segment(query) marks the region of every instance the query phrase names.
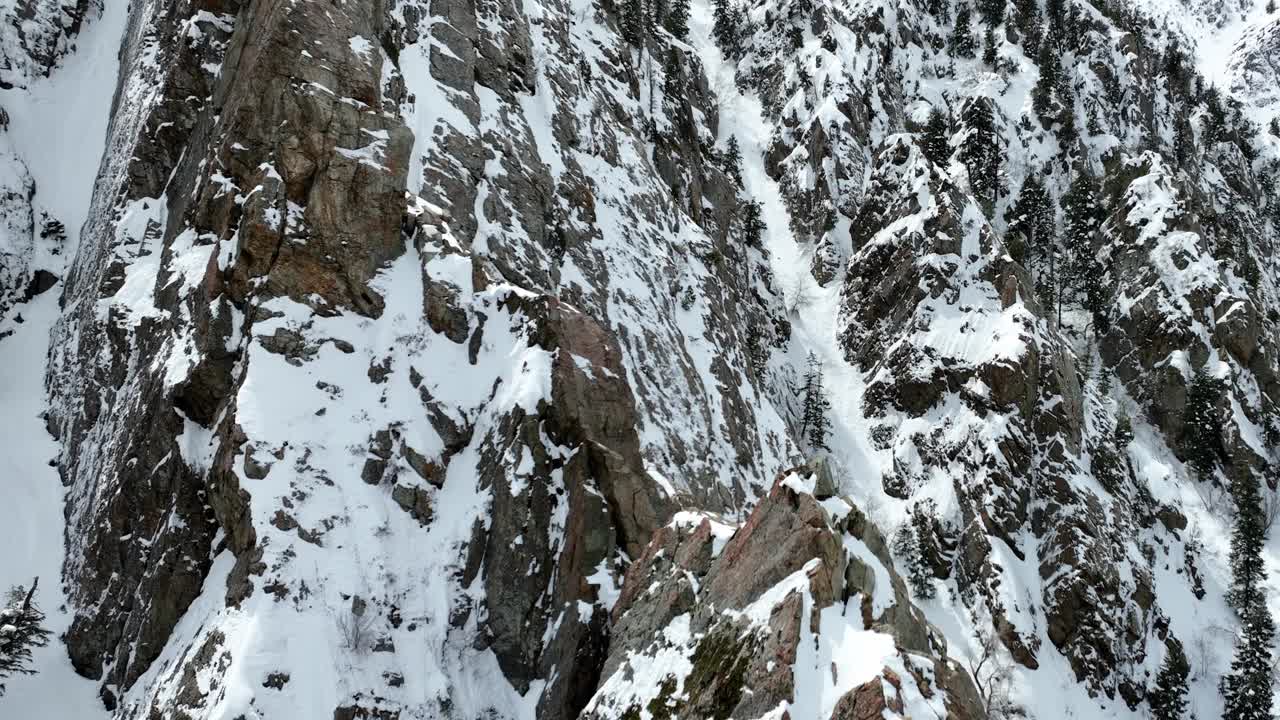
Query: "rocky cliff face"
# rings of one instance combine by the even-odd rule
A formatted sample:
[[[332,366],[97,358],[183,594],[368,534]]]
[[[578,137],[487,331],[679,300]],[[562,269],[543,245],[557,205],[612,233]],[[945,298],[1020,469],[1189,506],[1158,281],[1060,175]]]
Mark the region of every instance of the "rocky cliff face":
[[[589,0],[282,3],[269,0],[146,0],[113,17],[93,4],[14,3],[0,9],[0,105],[31,103],[91,33],[119,34],[118,71],[107,136],[82,228],[34,179],[46,162],[0,119],[0,316],[19,319],[28,299],[54,286],[62,307],[50,332],[45,423],[57,440],[66,501],[67,654],[115,718],[830,718],[1003,716],[1016,710],[1038,718],[1138,714],[1168,642],[1194,647],[1196,712],[1212,716],[1231,643],[1203,628],[1227,630],[1224,481],[1254,476],[1275,486],[1280,394],[1276,244],[1280,140],[1264,132],[1276,105],[1267,72],[1275,23],[1261,7],[1187,12],[1158,28],[1145,6],[1069,2],[1076,43],[1060,51],[1063,78],[1046,113],[1035,96],[1048,69],[1014,7],[989,37],[994,63],[956,52],[950,3],[757,2],[744,6],[740,42],[729,56],[712,40],[712,6],[694,2],[688,38],[643,25],[636,47],[634,6]],[[1017,189],[1034,176],[1058,199],[1081,173],[1095,178],[1102,225],[1083,252],[1101,263],[1104,293],[1044,292],[1053,240],[1030,252],[1017,220]],[[1219,475],[1192,473],[1184,416],[1196,371],[1218,377]],[[1244,27],[1220,96],[1195,73],[1194,28]],[[828,373],[830,451],[818,453],[800,401],[808,355]],[[973,162],[977,117],[989,117],[999,157]],[[926,132],[930,109],[947,118],[940,151]],[[1133,417],[1134,439],[1116,435],[1118,415]]]
[[[948,656],[946,639],[912,603],[907,586],[896,570],[885,538],[860,509],[835,494],[835,483],[825,462],[779,474],[774,486],[737,531],[715,519],[685,511],[657,533],[644,553],[630,566],[613,611],[612,637],[599,688],[583,717],[778,717],[785,712],[793,716],[833,718],[912,717],[927,711],[950,718],[986,718],[986,706],[969,673]]]

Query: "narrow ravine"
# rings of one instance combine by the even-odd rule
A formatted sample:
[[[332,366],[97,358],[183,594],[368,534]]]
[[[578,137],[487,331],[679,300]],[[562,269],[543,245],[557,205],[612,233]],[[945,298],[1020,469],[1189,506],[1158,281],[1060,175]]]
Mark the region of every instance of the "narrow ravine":
[[[743,93],[734,81],[734,67],[726,61],[712,38],[713,2],[695,0],[691,7],[689,43],[696,49],[719,104],[719,142],[735,136],[742,152],[742,181],[747,194],[761,204],[766,228],[764,236],[773,274],[790,312],[792,333],[787,360],[802,374],[810,350],[821,360],[825,384],[832,407],[832,456],[845,485],[844,491],[858,501],[880,500],[880,463],[867,443],[868,432],[862,410],[864,380],[860,372],[846,361],[835,337],[840,299],[840,281],[833,281],[826,287],[820,286],[809,271],[812,249],[800,245],[791,228],[790,214],[778,184],[764,168],[764,158],[774,131],[754,93]]]
[[[8,677],[1,707],[5,717],[62,720],[89,720],[107,715],[96,695],[96,684],[76,674],[58,637],[70,625],[60,580],[64,553],[64,489],[52,462],[57,454],[56,442],[46,431],[43,415],[47,407],[45,376],[50,330],[59,317],[60,283],[0,320],[0,406],[9,412],[0,464],[5,499],[0,508],[0,583],[29,585],[34,577],[40,578],[37,599],[55,636],[48,645],[33,652],[34,675]],[[37,223],[43,212],[65,223],[68,240],[56,255],[50,247],[37,248],[34,267],[62,276],[67,262],[74,255],[80,229],[86,219],[110,118],[118,66],[117,53],[128,15],[128,3],[107,2],[103,17],[92,17],[76,41],[77,49],[47,78],[41,78],[26,89],[0,90],[0,104],[9,115],[8,139],[24,160],[37,187],[32,204]]]

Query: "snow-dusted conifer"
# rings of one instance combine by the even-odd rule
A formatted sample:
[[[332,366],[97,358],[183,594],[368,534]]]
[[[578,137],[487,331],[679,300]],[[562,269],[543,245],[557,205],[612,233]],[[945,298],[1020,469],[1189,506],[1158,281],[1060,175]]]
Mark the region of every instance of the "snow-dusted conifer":
[[[1239,473],[1233,480],[1231,488],[1236,507],[1230,557],[1232,583],[1227,596],[1229,603],[1236,608],[1241,620],[1241,630],[1230,672],[1222,678],[1221,688],[1224,699],[1224,720],[1270,720],[1273,694],[1272,653],[1275,631],[1274,622],[1267,607],[1265,566],[1262,554],[1266,539],[1267,529],[1258,480],[1252,473]]]
[[[976,48],[971,25],[971,10],[967,4],[962,3],[957,10],[951,41],[951,48],[954,55],[963,58],[971,58],[975,56]]]
[[[830,403],[823,386],[823,374],[820,362],[816,355],[810,350],[807,359],[807,368],[804,378],[802,420],[801,435],[805,437],[811,451],[828,450],[827,441],[831,425],[829,417]]]
[[[745,202],[742,206],[742,216],[744,241],[748,245],[754,247],[760,247],[764,229],[763,214],[762,206],[759,202],[752,200]]]
[[[1217,467],[1222,451],[1219,429],[1220,423],[1216,409],[1222,384],[1202,367],[1194,376],[1188,390],[1183,413],[1182,446],[1189,464],[1202,479],[1209,479]]]
[[[1147,694],[1153,720],[1182,720],[1186,715],[1188,707],[1187,695],[1188,689],[1187,683],[1190,667],[1180,642],[1172,638],[1166,643],[1167,651],[1157,675],[1155,685]]]
[[[731,135],[728,139],[723,157],[723,168],[725,172],[737,182],[741,185],[741,152],[735,136]]]
[[[966,103],[961,113],[961,122],[965,140],[960,146],[959,157],[968,169],[971,187],[975,196],[989,206],[993,204],[1002,190],[1002,160],[992,103],[987,98],[973,98]]]
[[[741,12],[731,0],[716,0],[713,11],[713,24],[712,33],[717,45],[726,56],[736,60],[741,54]]]
[[[1006,9],[1006,0],[978,0],[978,10],[989,29],[1000,25],[1004,20]]]
[[[935,596],[936,592],[922,556],[921,545],[914,523],[914,517],[909,517],[895,532],[893,540],[894,554],[902,561],[906,574],[906,578],[914,596],[921,599],[929,599]]]
[[[1035,275],[1041,256],[1052,251],[1054,242],[1055,214],[1052,199],[1040,178],[1041,172],[1031,172],[1028,176],[1006,215],[1011,240],[1009,244],[1012,251],[1015,245],[1019,246],[1014,258]]]
[[[45,615],[39,608],[35,600],[38,583],[38,577],[28,589],[18,586],[11,589],[4,603],[0,608],[0,680],[14,675],[35,673],[30,666],[32,650],[47,644],[51,632],[44,627]],[[0,695],[4,694],[5,686],[0,682]]]
[[[948,119],[942,111],[935,107],[930,111],[929,116],[923,131],[922,146],[923,153],[933,163],[944,168],[948,167],[951,150],[949,145],[951,134]]]
[[[1067,267],[1062,269],[1065,273],[1063,285],[1076,291],[1086,294],[1097,270],[1094,250],[1103,223],[1103,212],[1098,195],[1097,181],[1087,170],[1081,169],[1075,173],[1068,191],[1063,197],[1063,213],[1064,231],[1062,240],[1067,259]]]
[[[623,37],[631,45],[635,47],[642,47],[646,38],[648,20],[645,13],[644,0],[626,0],[623,7],[622,28]]]
[[[995,33],[989,26],[984,32],[983,49],[983,63],[994,68],[998,59],[997,49],[995,43]]]
[[[1061,106],[1057,95],[1061,72],[1057,51],[1050,42],[1041,42],[1038,61],[1040,74],[1032,92],[1032,103],[1033,109],[1039,118],[1045,122],[1051,122],[1056,118]]]
[[[1124,450],[1134,439],[1134,435],[1132,427],[1132,423],[1128,413],[1122,410],[1118,415],[1115,427],[1113,431],[1113,439],[1119,449]]]
[[[685,41],[689,30],[688,25],[690,5],[688,0],[672,0],[670,8],[663,20],[663,27],[675,37],[680,40]]]

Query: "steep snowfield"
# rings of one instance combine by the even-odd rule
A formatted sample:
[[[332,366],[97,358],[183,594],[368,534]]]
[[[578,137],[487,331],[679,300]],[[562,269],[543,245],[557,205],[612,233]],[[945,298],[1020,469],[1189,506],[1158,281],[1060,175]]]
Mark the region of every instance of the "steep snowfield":
[[[62,606],[61,571],[63,556],[63,488],[55,468],[48,463],[57,453],[56,444],[45,431],[41,415],[45,407],[43,374],[48,331],[58,314],[56,292],[48,292],[18,309],[24,322],[18,323],[12,317],[0,322],[0,333],[14,332],[0,341],[0,367],[4,368],[0,389],[0,406],[6,411],[5,430],[0,452],[0,486],[4,496],[0,509],[0,579],[6,586],[20,583],[29,588],[32,577],[40,577],[38,602],[48,617],[47,627],[56,634],[65,630],[71,618]],[[34,676],[16,676],[6,680],[7,692],[0,700],[0,714],[9,717],[85,720],[106,715],[96,696],[96,684],[76,674],[60,642],[55,638],[45,647],[36,651],[33,660]]]
[[[774,126],[766,120],[758,98],[753,93],[740,91],[735,82],[733,70],[711,38],[713,3],[696,1],[691,6],[690,42],[699,53],[720,108],[720,142],[735,136],[741,148],[743,183],[747,193],[762,204],[766,229],[764,235],[772,270],[792,322],[792,341],[781,363],[796,368],[804,368],[809,350],[820,359],[833,410],[832,455],[844,478],[854,481],[843,489],[859,500],[868,500],[859,478],[869,478],[868,487],[878,484],[879,466],[868,445],[868,429],[861,415],[863,380],[860,373],[845,360],[836,338],[840,288],[838,283],[820,286],[809,271],[812,249],[800,245],[792,231],[790,214],[777,182],[766,173],[763,157],[774,135]]]
[[[1189,0],[1137,0],[1136,5],[1144,9],[1152,16],[1174,28],[1193,46],[1198,67],[1207,79],[1224,90],[1228,90],[1245,103],[1247,114],[1264,127],[1272,118],[1280,115],[1280,104],[1274,74],[1269,80],[1266,76],[1249,78],[1243,60],[1257,51],[1276,53],[1274,27],[1280,20],[1280,10],[1268,13],[1266,0],[1244,3],[1245,9],[1219,15],[1226,3],[1200,3],[1197,12],[1188,7]],[[1269,41],[1273,48],[1264,47]]]
[[[29,584],[34,576],[40,578],[39,604],[49,617],[48,627],[59,636],[71,620],[65,608],[61,581],[64,536],[64,490],[56,469],[49,463],[57,454],[56,444],[46,431],[42,415],[47,405],[44,378],[50,329],[59,316],[58,285],[0,320],[0,408],[4,408],[5,429],[0,456],[0,548],[0,585]],[[44,211],[66,224],[68,245],[58,249],[38,242],[31,269],[45,269],[61,276],[86,217],[109,120],[117,68],[116,55],[127,18],[128,3],[109,1],[103,17],[93,17],[76,42],[77,50],[47,78],[38,78],[27,88],[0,90],[0,104],[10,117],[5,139],[26,165],[37,187],[32,203],[36,218]],[[94,682],[76,675],[60,641],[54,638],[47,647],[36,651],[33,663],[39,674],[9,678],[6,695],[0,699],[0,714],[9,717],[85,720],[105,716]]]

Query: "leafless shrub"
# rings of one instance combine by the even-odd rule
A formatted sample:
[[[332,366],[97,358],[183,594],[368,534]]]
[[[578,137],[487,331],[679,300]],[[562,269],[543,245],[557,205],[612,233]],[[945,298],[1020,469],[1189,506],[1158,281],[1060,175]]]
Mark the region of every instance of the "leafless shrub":
[[[993,720],[1008,720],[1025,717],[1025,710],[1010,698],[1013,681],[1013,661],[1003,649],[997,636],[989,626],[980,625],[974,629],[974,638],[977,652],[969,655],[967,667],[975,683],[987,717]]]
[[[372,646],[374,638],[374,615],[368,610],[367,605],[360,597],[354,597],[349,607],[344,610],[340,610],[335,613],[335,623],[344,648],[358,654],[364,654]]]
[[[1194,672],[1194,679],[1215,678],[1219,676],[1224,669],[1221,664],[1223,660],[1219,654],[1219,648],[1225,645],[1229,647],[1233,644],[1236,635],[1233,630],[1219,625],[1210,625],[1200,629],[1194,636],[1191,643],[1191,652],[1196,661],[1192,665]]]

